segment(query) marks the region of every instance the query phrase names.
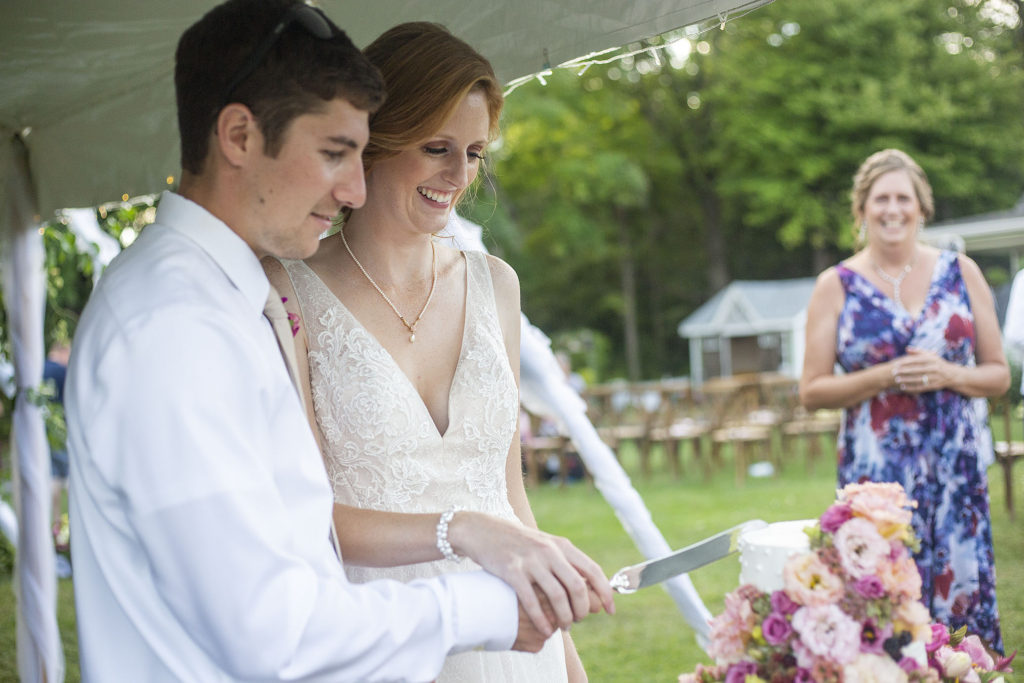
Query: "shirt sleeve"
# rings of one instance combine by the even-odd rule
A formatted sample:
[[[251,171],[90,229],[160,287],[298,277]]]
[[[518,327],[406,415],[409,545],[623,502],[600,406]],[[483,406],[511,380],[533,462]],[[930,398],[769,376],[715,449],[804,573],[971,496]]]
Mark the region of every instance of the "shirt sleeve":
[[[1024,268],[1014,277],[1007,305],[1003,333],[1006,344],[1017,352],[1018,358],[1024,354]]]
[[[127,513],[128,533],[136,538],[141,565],[149,572],[161,609],[226,673],[236,679],[322,680],[433,680],[449,652],[473,648],[506,649],[512,645],[518,623],[515,593],[501,581],[481,572],[404,584],[384,581],[358,585],[347,582],[327,542],[330,497],[319,457],[307,457],[315,446],[293,389],[265,366],[279,361],[273,342],[253,337],[252,331],[202,312],[163,310],[122,334],[97,363],[95,401],[90,407],[96,474]]]

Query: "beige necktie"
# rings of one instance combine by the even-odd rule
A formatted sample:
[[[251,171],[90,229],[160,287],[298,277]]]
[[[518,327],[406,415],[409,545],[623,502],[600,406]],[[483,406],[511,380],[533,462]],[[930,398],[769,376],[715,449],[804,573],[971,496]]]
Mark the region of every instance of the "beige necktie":
[[[298,381],[298,370],[291,327],[286,311],[283,305],[279,294],[275,288],[271,286],[268,294],[263,313],[270,322],[293,384],[301,400],[303,396]]]
[[[291,324],[278,291],[271,285],[263,312],[265,316],[270,322],[293,384],[302,402],[309,409],[305,392],[300,388],[298,378],[299,376]],[[341,554],[332,514],[329,539],[340,562]]]

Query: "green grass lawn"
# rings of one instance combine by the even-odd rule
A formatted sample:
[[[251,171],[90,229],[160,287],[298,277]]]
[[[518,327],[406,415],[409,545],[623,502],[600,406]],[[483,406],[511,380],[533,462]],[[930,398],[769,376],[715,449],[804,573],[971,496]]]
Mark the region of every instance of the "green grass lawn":
[[[801,454],[793,455],[776,478],[747,480],[742,488],[735,487],[732,467],[727,463],[706,483],[694,463],[686,461],[682,481],[674,482],[656,455],[651,481],[641,480],[632,454],[627,450],[622,460],[657,524],[671,546],[679,548],[748,519],[759,518],[770,522],[817,517],[834,498],[835,474],[830,455],[819,461],[811,474]],[[698,662],[708,662],[669,594],[656,587],[616,598],[616,616],[596,615],[573,627],[573,635],[591,681],[596,683],[664,681],[674,682],[679,673],[693,669]],[[621,567],[643,559],[602,497],[590,484],[574,484],[564,488],[546,485],[528,491],[540,527],[569,538],[601,564],[609,575]],[[1001,470],[996,466],[989,471],[1000,602],[1004,640],[1010,650],[1024,646],[1024,533],[1006,517]],[[739,563],[734,556],[693,572],[690,577],[713,614],[722,610],[725,593],[737,586]],[[0,681],[16,681],[14,610],[14,597],[10,580],[0,580]],[[67,683],[79,681],[71,581],[60,581],[59,586],[59,621],[67,662]],[[1017,467],[1015,479],[1019,515],[1024,479],[1024,468]]]
[[[800,454],[785,464],[779,477],[767,479],[747,479],[742,489],[735,486],[732,467],[728,465],[715,473],[710,483],[704,482],[697,467],[689,462],[682,481],[671,482],[667,468],[655,466],[651,481],[643,481],[627,452],[623,462],[662,533],[673,548],[682,547],[748,519],[760,518],[768,522],[818,517],[835,497],[835,470],[830,456],[818,462],[810,475]],[[572,628],[573,637],[592,682],[674,681],[680,672],[691,671],[698,662],[712,663],[696,644],[695,636],[666,590],[656,587],[616,597],[616,616],[594,616]],[[530,499],[539,524],[543,529],[568,537],[601,564],[609,575],[623,566],[644,560],[600,495],[591,485],[577,484],[566,488],[544,487],[530,491]],[[1001,469],[995,466],[989,470],[999,598],[1004,639],[1007,649],[1024,648],[1024,532],[1006,516]],[[691,573],[692,581],[713,615],[722,611],[725,594],[738,586],[739,560],[733,556]],[[1024,469],[1014,471],[1019,516]],[[1017,670],[1024,670],[1024,663],[1018,662]]]

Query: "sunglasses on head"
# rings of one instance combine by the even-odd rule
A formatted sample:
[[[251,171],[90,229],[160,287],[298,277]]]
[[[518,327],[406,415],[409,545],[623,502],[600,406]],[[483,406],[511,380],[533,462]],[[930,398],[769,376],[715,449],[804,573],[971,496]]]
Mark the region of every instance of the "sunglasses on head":
[[[222,103],[222,107],[229,103],[232,93],[244,80],[248,78],[269,52],[286,29],[295,23],[316,39],[326,40],[333,36],[333,31],[328,21],[320,10],[304,3],[297,3],[288,8],[283,16],[233,76],[225,90]]]

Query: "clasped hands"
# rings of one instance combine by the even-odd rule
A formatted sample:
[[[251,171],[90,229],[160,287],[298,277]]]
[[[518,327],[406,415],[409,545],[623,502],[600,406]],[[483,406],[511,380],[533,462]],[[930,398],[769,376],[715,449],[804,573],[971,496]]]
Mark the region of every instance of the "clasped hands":
[[[947,387],[951,382],[951,375],[950,368],[956,366],[943,359],[936,353],[913,347],[908,347],[906,355],[889,362],[892,379],[892,386],[906,393],[917,394],[929,391],[933,391]]]
[[[600,566],[568,540],[520,524],[479,513],[464,511],[455,516],[449,528],[449,538],[458,553],[474,559],[482,568],[504,580],[515,590],[519,603],[519,630],[513,649],[534,652],[538,651],[556,628],[566,629],[586,616],[604,610],[610,614],[614,613],[613,592]]]

